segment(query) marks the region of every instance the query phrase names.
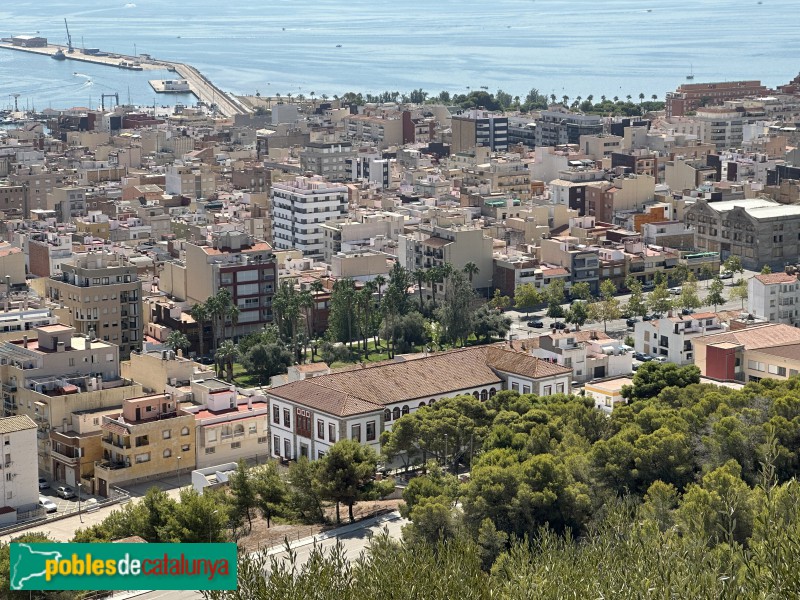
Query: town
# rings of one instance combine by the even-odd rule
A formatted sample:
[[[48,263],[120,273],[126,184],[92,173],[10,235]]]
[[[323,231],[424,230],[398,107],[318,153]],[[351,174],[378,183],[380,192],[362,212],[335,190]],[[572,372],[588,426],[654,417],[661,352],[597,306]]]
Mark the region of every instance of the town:
[[[0,535],[22,532],[67,515],[125,502],[155,484],[210,492],[233,482],[243,469],[271,465],[267,477],[339,456],[368,466],[362,497],[326,496],[350,510],[360,498],[401,497],[430,459],[464,483],[481,450],[477,433],[454,419],[421,442],[410,416],[436,421],[437,405],[468,414],[514,396],[577,399],[598,418],[609,419],[639,397],[654,378],[675,376],[733,394],[768,379],[779,385],[800,374],[800,76],[774,90],[753,81],[684,83],[663,97],[555,97],[532,89],[526,98],[475,90],[462,95],[389,92],[373,95],[230,96],[231,115],[210,101],[162,111],[125,105],[47,109],[36,115],[9,109],[0,137],[0,373],[4,451]],[[197,541],[223,539],[229,520],[209,520]],[[640,481],[625,488],[647,492]],[[249,505],[238,525],[252,519]]]

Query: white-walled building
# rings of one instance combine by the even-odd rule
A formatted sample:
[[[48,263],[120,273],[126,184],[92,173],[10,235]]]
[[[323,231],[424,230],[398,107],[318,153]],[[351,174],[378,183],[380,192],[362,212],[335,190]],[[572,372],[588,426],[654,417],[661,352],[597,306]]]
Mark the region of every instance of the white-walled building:
[[[269,389],[271,446],[271,456],[292,459],[305,456],[312,460],[320,459],[333,444],[343,439],[354,439],[380,453],[380,435],[402,416],[434,403],[440,399],[465,394],[484,400],[505,389],[542,395],[571,392],[572,370],[519,352],[496,346],[482,346],[432,354],[389,363],[344,370],[283,385]]]
[[[38,501],[38,471],[36,467],[37,443],[37,425],[27,414],[0,418],[0,440],[2,440],[3,448],[0,464],[3,475],[0,481],[2,498],[0,500],[0,524],[14,523],[17,519],[17,512],[27,511],[36,508]]]
[[[538,338],[538,348],[532,348],[530,353],[539,358],[554,361],[558,364],[573,370],[575,380],[580,382],[629,374],[632,369],[632,356],[623,346],[622,342],[611,338],[602,332],[594,330],[584,330],[569,332],[559,332],[543,335]]]
[[[327,222],[342,219],[348,213],[348,190],[346,186],[333,184],[319,177],[296,177],[293,181],[273,183],[271,188],[273,243],[277,249],[296,249],[302,251],[303,256],[322,259],[324,247],[324,236],[321,225]]]
[[[749,280],[747,305],[749,313],[756,317],[765,319],[771,322],[788,324],[797,326],[800,321],[800,284],[796,275],[790,275],[785,273],[758,274]]]
[[[723,332],[726,327],[720,320],[716,313],[708,312],[687,315],[669,316],[656,320],[637,322],[635,326],[634,337],[634,346],[636,351],[656,357],[665,357],[668,362],[678,365],[694,364],[695,360],[692,340],[699,337]]]

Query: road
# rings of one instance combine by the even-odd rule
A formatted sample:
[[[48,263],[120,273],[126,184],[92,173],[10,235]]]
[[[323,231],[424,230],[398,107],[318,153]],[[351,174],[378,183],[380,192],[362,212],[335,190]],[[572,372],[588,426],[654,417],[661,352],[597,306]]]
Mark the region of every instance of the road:
[[[554,319],[545,316],[546,308],[530,312],[529,315],[539,317],[545,326],[539,329],[528,326],[525,312],[514,309],[507,310],[505,314],[512,319],[512,325],[509,333],[516,340],[522,340],[536,337],[551,332],[552,323],[557,320],[562,321],[564,319]],[[632,334],[632,330],[628,328],[624,318],[607,322],[607,331],[610,337],[622,339],[628,334]],[[742,275],[736,275],[733,279],[723,280],[726,285],[723,297],[728,297],[731,285],[741,277],[747,279],[759,273],[747,271]],[[728,300],[722,305],[717,307],[717,311],[742,310],[741,300]],[[698,293],[702,300],[707,293],[707,286],[710,281],[699,281],[698,286]],[[603,322],[598,323],[586,323],[582,328],[603,329]],[[629,300],[631,294],[623,294],[616,296],[622,306]],[[696,312],[709,310],[713,312],[713,307],[703,307]],[[564,310],[569,309],[570,303],[561,304]]]

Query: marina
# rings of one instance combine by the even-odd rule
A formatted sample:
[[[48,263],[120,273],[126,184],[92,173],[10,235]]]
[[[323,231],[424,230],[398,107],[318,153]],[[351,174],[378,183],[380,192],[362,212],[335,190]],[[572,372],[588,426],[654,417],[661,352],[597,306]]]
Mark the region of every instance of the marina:
[[[106,52],[102,52],[97,49],[79,49],[69,46],[50,44],[45,41],[43,46],[26,46],[13,43],[12,39],[4,38],[0,43],[0,49],[4,49],[48,56],[56,60],[69,60],[106,66],[127,70],[142,71],[159,71],[166,70],[176,74],[176,80],[151,80],[150,84],[156,92],[191,93],[199,100],[213,107],[221,116],[232,117],[238,114],[250,114],[250,110],[232,95],[220,89],[198,70],[190,65],[177,62],[158,60],[147,54],[135,56]],[[179,89],[167,89],[166,81],[182,81],[186,84]]]

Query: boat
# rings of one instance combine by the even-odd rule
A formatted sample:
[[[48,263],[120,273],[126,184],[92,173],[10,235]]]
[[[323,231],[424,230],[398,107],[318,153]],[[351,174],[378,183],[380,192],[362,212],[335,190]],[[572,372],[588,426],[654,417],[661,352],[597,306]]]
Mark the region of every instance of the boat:
[[[689,80],[693,80],[694,78],[693,70],[693,66],[690,66],[690,74],[686,76],[686,79]]]
[[[52,56],[53,59],[58,60],[65,60],[66,56],[64,52],[60,49],[58,49]]]
[[[337,44],[336,47],[337,48],[341,48],[342,46],[341,44]]]

